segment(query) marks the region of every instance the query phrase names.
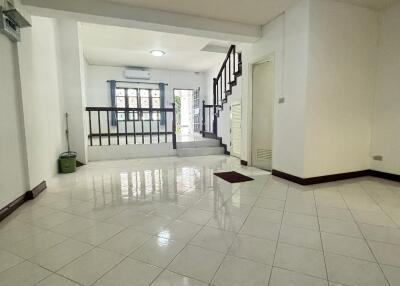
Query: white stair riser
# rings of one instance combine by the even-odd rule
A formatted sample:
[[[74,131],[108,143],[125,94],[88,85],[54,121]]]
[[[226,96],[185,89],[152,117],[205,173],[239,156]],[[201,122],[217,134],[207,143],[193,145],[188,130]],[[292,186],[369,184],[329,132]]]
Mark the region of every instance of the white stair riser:
[[[219,140],[215,140],[211,139],[210,140],[206,140],[191,142],[178,142],[177,145],[178,149],[181,148],[190,148],[209,147],[220,147],[220,144]]]
[[[177,150],[179,158],[180,157],[188,157],[197,156],[216,155],[220,155],[224,154],[224,148],[222,147],[200,147],[198,148],[185,148],[179,149]]]

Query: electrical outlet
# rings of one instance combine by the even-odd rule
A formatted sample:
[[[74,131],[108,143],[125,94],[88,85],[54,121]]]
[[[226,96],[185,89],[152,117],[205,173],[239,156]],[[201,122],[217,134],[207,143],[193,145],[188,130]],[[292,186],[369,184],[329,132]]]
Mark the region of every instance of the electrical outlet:
[[[383,161],[383,156],[379,155],[374,155],[373,158],[373,160],[378,161]]]

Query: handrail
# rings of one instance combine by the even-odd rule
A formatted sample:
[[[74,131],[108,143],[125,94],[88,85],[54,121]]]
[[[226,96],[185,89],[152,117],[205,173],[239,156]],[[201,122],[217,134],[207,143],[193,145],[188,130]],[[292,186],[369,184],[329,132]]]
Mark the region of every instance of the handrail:
[[[172,134],[172,143],[173,149],[177,149],[176,136],[176,126],[175,103],[173,103],[171,108],[129,108],[107,107],[86,107],[85,109],[88,114],[88,137],[90,146],[99,145],[99,146],[108,145],[120,145],[121,139],[125,141],[124,145],[135,144],[143,144],[168,143]],[[98,139],[98,145],[94,140]],[[94,121],[92,118],[94,114]]]
[[[235,53],[236,47],[235,45],[231,45],[224,60],[222,65],[218,73],[217,78],[218,80],[222,75],[222,73],[226,66],[226,64],[230,57],[232,53],[233,50]]]
[[[236,45],[231,45],[223,62],[221,67],[218,72],[217,77],[213,78],[213,116],[212,125],[213,127],[210,133],[217,137],[218,122],[217,121],[221,110],[223,110],[224,105],[228,100],[228,96],[232,94],[232,87],[237,84],[237,78],[242,75],[242,62],[241,53],[236,53]],[[207,106],[203,105],[203,108],[210,108]]]
[[[127,108],[107,107],[86,107],[86,111],[116,111],[125,112],[129,111],[144,112],[150,111],[148,112],[155,112],[159,111],[162,112],[166,112],[164,111],[170,112],[174,111],[174,108]]]
[[[213,123],[214,117],[214,105],[206,104],[205,105],[205,101],[203,99],[202,106],[202,136],[206,138],[206,134],[213,134],[213,130],[214,122]]]

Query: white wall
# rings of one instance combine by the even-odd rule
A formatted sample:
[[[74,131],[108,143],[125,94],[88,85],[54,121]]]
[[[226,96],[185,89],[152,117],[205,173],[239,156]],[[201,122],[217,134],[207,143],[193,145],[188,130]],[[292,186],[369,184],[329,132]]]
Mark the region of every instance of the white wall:
[[[251,98],[252,90],[252,64],[267,59],[274,61],[275,77],[274,122],[273,163],[274,168],[294,174],[301,175],[303,171],[304,135],[303,136],[304,122],[305,82],[307,54],[308,12],[308,2],[304,1],[290,9],[284,14],[262,28],[262,37],[253,44],[239,45],[238,49],[242,51],[242,75],[239,79],[239,85],[233,88],[233,95],[229,97],[229,101],[226,105],[218,121],[219,126],[218,135],[223,137],[223,142],[229,146],[230,139],[229,128],[229,103],[233,101],[242,101],[242,125],[241,160],[251,161],[251,131],[252,102]],[[212,102],[212,85],[208,84],[208,102]],[[206,74],[216,76],[218,69],[212,69]],[[285,97],[285,104],[277,104],[280,97]],[[284,77],[286,82],[284,86]]]
[[[377,14],[371,10],[364,8],[334,1],[310,0],[310,13],[307,90],[305,132],[305,166],[304,177],[311,177],[369,169],[369,159],[371,135],[371,113],[372,103],[375,87],[378,23]]]
[[[88,156],[91,161],[116,160],[128,159],[145,158],[158,157],[162,157],[177,156],[177,150],[172,148],[171,143],[162,143],[158,144],[148,144],[126,145],[99,146],[88,146]]]
[[[22,96],[25,125],[25,132],[29,174],[29,185],[31,189],[38,185],[40,182],[49,178],[56,174],[58,169],[57,163],[58,155],[65,150],[65,145],[62,88],[60,81],[59,67],[60,63],[59,51],[57,34],[57,25],[54,19],[39,17],[32,17],[32,28],[22,30],[22,42],[18,43],[19,61],[20,65]]]
[[[70,140],[71,150],[76,151],[78,155],[77,159],[84,163],[87,163],[87,144],[85,108],[86,102],[84,74],[85,68],[82,53],[82,48],[80,44],[79,38],[78,23],[73,20],[64,19],[58,20],[60,45],[61,49],[61,76],[63,91],[65,112],[69,113]]]
[[[145,82],[158,83],[160,82],[169,84],[165,88],[165,107],[168,108],[172,106],[173,100],[173,88],[186,89],[195,89],[200,87],[200,95],[203,96],[205,89],[205,77],[203,73],[199,73],[182,71],[168,70],[150,69],[151,73],[151,80],[142,80],[126,79],[124,76],[125,67],[116,67],[106,66],[88,65],[87,74],[87,106],[100,107],[111,107],[111,101],[110,88],[108,80],[127,81],[141,81]]]
[[[88,65],[87,70],[87,106],[92,107],[111,107],[111,101],[110,86],[107,80],[128,81],[140,81],[152,83],[166,83],[165,90],[165,108],[171,108],[174,101],[173,96],[173,91],[175,88],[184,89],[196,89],[200,86],[200,96],[202,100],[205,89],[205,75],[202,73],[170,70],[150,69],[152,77],[148,80],[142,80],[126,79],[124,76],[125,67],[116,67],[106,66]],[[92,133],[98,133],[98,119],[97,114],[92,112]],[[101,130],[104,134],[107,129],[107,122],[106,113],[101,113]],[[157,121],[151,121],[152,131],[159,129],[161,133],[164,131],[165,125],[157,126]],[[120,83],[116,86],[129,86],[138,87],[136,86],[148,87],[159,86],[153,85]],[[172,131],[172,116],[169,112],[167,115],[167,131]],[[119,122],[119,132],[124,134],[125,126],[124,122]],[[150,129],[150,123],[148,120],[144,125],[143,131],[147,133]],[[133,133],[133,123],[128,123],[127,133]],[[135,127],[137,132],[141,132],[141,122],[137,121]],[[117,133],[116,127],[110,125],[110,132]]]
[[[0,133],[1,131],[0,141],[0,209],[6,205],[25,193],[28,189],[28,178],[26,162],[26,154],[24,132],[24,123],[22,109],[19,71],[18,66],[18,57],[16,44],[11,42],[6,36],[0,33],[0,64],[1,68],[0,73],[0,105],[2,109],[0,113]]]
[[[241,46],[243,57],[242,89],[236,97],[241,98],[243,114],[242,119],[242,138],[247,138],[247,142],[242,142],[242,159],[250,161],[251,155],[251,65],[265,58],[273,59],[275,66],[275,90],[273,156],[273,168],[300,177],[310,177],[368,169],[371,137],[371,113],[375,84],[377,43],[377,14],[371,10],[334,1],[303,0],[263,28],[262,38],[253,44]],[[229,144],[230,134],[224,131],[229,130],[229,120],[219,119],[219,135],[223,134],[223,142]],[[279,97],[284,98],[284,103],[278,104]]]
[[[373,130],[371,152],[371,156],[378,155],[383,156],[383,161],[375,161],[371,159],[371,169],[400,175],[400,134],[399,130],[400,122],[400,79],[399,81],[400,70],[400,3],[379,14],[380,15],[378,64],[377,85],[373,114]]]
[[[273,148],[273,169],[302,177],[304,170],[304,126],[306,87],[308,49],[309,27],[309,1],[303,1],[285,12],[284,19],[283,37],[284,41],[283,46],[283,80],[282,95],[285,103],[277,105],[274,111],[275,113]],[[280,94],[276,88],[276,95]],[[279,66],[279,61],[274,64]]]

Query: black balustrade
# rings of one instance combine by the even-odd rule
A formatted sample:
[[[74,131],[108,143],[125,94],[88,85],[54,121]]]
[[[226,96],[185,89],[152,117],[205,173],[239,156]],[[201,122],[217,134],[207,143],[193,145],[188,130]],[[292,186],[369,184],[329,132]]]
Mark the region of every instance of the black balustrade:
[[[174,149],[176,149],[176,127],[175,104],[172,104],[172,108],[127,108],[105,107],[86,107],[88,118],[88,137],[90,146],[124,145],[139,144],[148,144],[171,143]]]

